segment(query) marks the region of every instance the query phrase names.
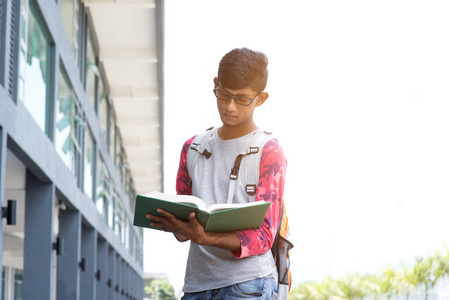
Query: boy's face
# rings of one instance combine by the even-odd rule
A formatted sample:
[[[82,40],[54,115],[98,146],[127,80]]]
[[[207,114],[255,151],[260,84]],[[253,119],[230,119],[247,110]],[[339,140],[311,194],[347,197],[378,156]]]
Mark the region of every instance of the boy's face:
[[[253,90],[250,87],[248,88],[236,90],[226,88],[221,86],[216,78],[214,81],[215,83],[215,87],[220,90],[228,93],[234,96],[242,96],[248,99],[256,99],[248,105],[243,105],[236,103],[235,99],[231,97],[231,99],[227,100],[222,100],[217,98],[217,105],[220,116],[224,126],[230,127],[245,126],[245,124],[252,124],[254,111],[256,107],[262,105],[266,98],[267,94],[263,92],[259,93]]]

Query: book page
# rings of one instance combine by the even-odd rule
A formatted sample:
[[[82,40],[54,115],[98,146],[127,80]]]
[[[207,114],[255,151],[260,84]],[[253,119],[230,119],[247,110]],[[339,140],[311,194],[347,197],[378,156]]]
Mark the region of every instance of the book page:
[[[204,202],[199,198],[195,196],[189,195],[181,195],[167,194],[155,191],[144,195],[142,196],[159,199],[167,201],[181,203],[193,206],[195,206],[202,210],[206,210],[206,206]]]

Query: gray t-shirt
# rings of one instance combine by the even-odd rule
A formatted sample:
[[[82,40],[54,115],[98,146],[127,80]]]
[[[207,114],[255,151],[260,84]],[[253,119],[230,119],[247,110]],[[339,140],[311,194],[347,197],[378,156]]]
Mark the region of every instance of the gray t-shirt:
[[[231,251],[211,246],[201,246],[191,242],[186,270],[184,292],[196,292],[219,288],[269,275],[272,271],[272,258],[270,250],[264,254],[237,259],[233,255]],[[239,138],[230,140],[221,140],[215,130],[206,147],[212,154],[208,160],[203,155],[199,158],[194,170],[193,174],[189,174],[192,180],[192,194],[199,197],[209,206],[216,203],[226,203],[227,200],[231,169],[238,154],[242,152],[245,145],[255,132]],[[248,202],[248,196],[242,188],[237,187],[233,203],[241,203]]]

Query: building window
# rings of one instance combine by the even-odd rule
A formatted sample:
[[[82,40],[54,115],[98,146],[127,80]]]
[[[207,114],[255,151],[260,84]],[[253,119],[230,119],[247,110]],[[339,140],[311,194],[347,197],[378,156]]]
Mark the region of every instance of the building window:
[[[80,19],[80,8],[78,0],[61,0],[61,16],[63,25],[65,30],[77,64],[79,63],[79,43],[80,25],[79,27]]]
[[[93,40],[90,28],[88,28],[87,34],[86,69],[86,91],[91,101],[93,107],[96,109],[96,88],[98,80],[99,74],[99,70],[97,66],[97,61],[96,57],[97,57],[93,44]]]
[[[111,179],[106,167],[102,158],[100,158],[99,163],[99,171],[97,183],[97,189],[96,206],[99,213],[105,218],[106,222],[109,222],[109,217],[110,211],[108,210],[112,208],[111,204],[112,200],[111,192],[113,189]]]
[[[15,300],[19,300],[23,299],[23,270],[15,269],[14,272],[14,298]]]
[[[107,143],[108,119],[108,107],[107,92],[103,83],[102,80],[99,80],[99,91],[100,91],[98,107],[98,115],[100,126],[101,132],[103,136],[105,142]]]
[[[93,199],[93,190],[94,186],[93,184],[94,180],[95,168],[95,144],[94,139],[90,130],[88,126],[86,126],[85,136],[84,143],[84,172],[83,189],[85,193],[89,198]]]
[[[128,164],[127,159],[125,154],[123,154],[123,161],[122,170],[123,168],[122,175],[122,182],[123,190],[126,196],[128,196],[128,179],[130,175],[130,169]]]
[[[47,127],[49,94],[50,86],[50,54],[51,46],[48,37],[41,21],[38,17],[37,11],[33,3],[28,3],[28,0],[23,0],[21,8],[20,52],[19,55],[19,69],[18,92],[18,97],[24,104],[44,132],[48,132]]]
[[[137,248],[136,251],[136,258],[138,262],[142,264],[143,262],[143,246],[142,248],[141,244],[137,244],[136,247]]]
[[[119,199],[116,203],[115,207],[114,216],[114,229],[115,233],[119,238],[122,244],[124,244],[125,233],[124,232],[124,209],[122,204],[120,200]]]
[[[136,194],[134,186],[134,182],[131,176],[128,177],[127,186],[127,196],[129,203],[130,208],[132,208],[135,206],[135,202]],[[128,173],[131,175],[131,172]]]
[[[129,250],[130,249],[131,235],[131,231],[132,225],[130,220],[128,219],[130,218],[126,218],[125,227],[125,238],[124,242],[125,248]],[[131,252],[130,254],[132,254]]]
[[[81,109],[73,91],[63,70],[60,70],[59,79],[58,98],[55,105],[55,120],[56,124],[55,137],[55,142],[56,150],[72,173],[74,175],[76,175],[76,164],[77,158],[81,157],[82,152],[79,143],[79,138],[77,135],[79,132],[77,128],[84,125],[82,121]]]
[[[110,120],[109,133],[110,131],[109,140],[109,152],[110,156],[114,163],[115,163],[116,152],[115,148],[116,150],[116,124],[115,119],[112,113],[110,115]]]
[[[132,257],[135,253],[134,254],[135,249],[136,239],[133,225],[131,224],[130,223],[129,232],[129,252]]]
[[[123,175],[122,170],[122,163],[123,165],[122,158],[123,154],[122,149],[122,145],[121,136],[120,136],[117,131],[116,136],[116,149],[115,160],[115,165],[119,173],[121,179]]]
[[[112,193],[111,201],[109,201],[109,205],[108,214],[107,218],[108,226],[113,229],[115,225],[114,214],[116,203],[118,200],[119,202],[119,198],[115,190],[113,190]]]

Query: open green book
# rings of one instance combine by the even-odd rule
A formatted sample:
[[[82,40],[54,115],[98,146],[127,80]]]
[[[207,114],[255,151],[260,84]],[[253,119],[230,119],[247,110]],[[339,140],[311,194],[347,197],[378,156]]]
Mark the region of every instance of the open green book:
[[[209,232],[230,232],[234,231],[259,228],[267,212],[270,202],[258,201],[249,203],[235,204],[215,204],[207,208],[204,202],[197,197],[189,195],[173,195],[156,192],[152,192],[144,195],[137,195],[135,208],[133,225],[155,229],[160,229],[150,225],[150,220],[144,216],[147,214],[160,215],[156,210],[159,208],[171,213],[179,219],[187,221],[190,213],[195,211],[198,222]]]

